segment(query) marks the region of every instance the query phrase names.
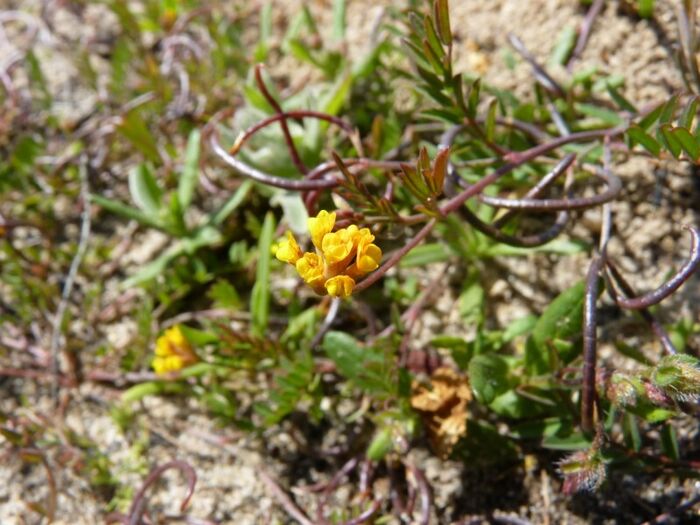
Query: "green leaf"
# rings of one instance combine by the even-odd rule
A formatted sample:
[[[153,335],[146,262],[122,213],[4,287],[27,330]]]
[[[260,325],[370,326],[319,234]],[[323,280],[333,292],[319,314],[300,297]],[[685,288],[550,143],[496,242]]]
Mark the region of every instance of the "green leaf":
[[[534,346],[529,345],[526,349],[526,362],[532,373],[543,373],[549,370],[549,358],[550,346],[557,340],[569,340],[580,337],[583,313],[583,307],[585,296],[585,282],[581,281],[563,292],[552,301],[545,310],[533,328],[532,335]],[[560,357],[565,363],[571,362],[579,352],[580,348],[578,345],[560,355]]]
[[[602,122],[611,126],[618,126],[624,123],[623,118],[619,116],[616,112],[609,110],[600,106],[583,103],[575,103],[574,106],[577,111],[585,115],[599,119]]]
[[[209,385],[204,393],[200,398],[205,404],[210,412],[216,416],[231,420],[236,417],[236,401],[232,392],[228,389],[218,385]]]
[[[669,124],[664,124],[659,127],[659,132],[658,137],[664,145],[669,152],[677,159],[679,158],[682,152],[682,146],[679,140],[672,132],[672,126]]]
[[[477,400],[488,405],[500,395],[506,392],[510,387],[510,382],[508,376],[509,367],[507,361],[502,357],[496,354],[480,354],[473,357],[470,362],[468,368],[469,380]]]
[[[128,183],[131,196],[137,206],[156,220],[159,216],[161,211],[163,195],[149,167],[145,164],[141,164],[129,171]]]
[[[437,32],[443,44],[448,46],[452,44],[452,36],[449,12],[448,0],[435,0],[434,7],[434,12],[436,23]]]
[[[42,106],[48,109],[51,105],[52,99],[51,94],[49,89],[39,61],[35,53],[30,48],[24,56],[24,61],[26,65],[32,85],[37,87],[41,94],[41,102]]]
[[[679,447],[676,432],[673,426],[669,424],[664,424],[660,433],[662,450],[666,456],[675,461],[679,460],[680,456]]]
[[[637,10],[640,17],[645,18],[652,18],[655,4],[655,0],[637,0]]]
[[[267,427],[276,424],[287,415],[295,410],[300,401],[309,395],[316,387],[316,381],[314,381],[314,361],[312,355],[307,351],[301,351],[294,355],[293,361],[284,357],[280,359],[280,369],[285,371],[284,375],[277,376],[276,385],[265,402],[255,404],[254,409],[257,413],[264,417]]]
[[[637,452],[641,450],[642,442],[638,423],[635,415],[631,413],[625,413],[622,424],[623,432],[625,439],[626,445],[633,450]]]
[[[346,0],[333,0],[333,31],[332,35],[335,40],[343,40],[345,37],[347,23],[346,22]]]
[[[118,201],[106,198],[95,194],[90,194],[90,200],[94,203],[111,212],[131,220],[134,220],[144,226],[162,229],[162,226],[157,217],[153,217],[137,209]]]
[[[580,432],[575,432],[567,436],[560,436],[556,435],[547,437],[542,441],[541,446],[544,448],[556,450],[583,450],[588,448],[591,446],[591,442]]]
[[[338,115],[345,104],[351,91],[353,83],[353,79],[352,75],[348,74],[338,78],[328,93],[320,99],[319,106],[321,111],[333,116]]]
[[[560,33],[555,46],[550,56],[549,61],[549,66],[564,65],[567,61],[573,50],[577,39],[577,33],[574,27],[568,24]]]
[[[664,124],[670,122],[673,118],[675,114],[679,100],[679,95],[675,94],[663,105],[660,117],[659,118],[659,123]]]
[[[249,179],[245,179],[236,191],[213,215],[210,220],[211,224],[218,226],[224,222],[232,212],[236,210],[244,201],[253,185],[253,182]]]
[[[444,121],[450,124],[454,124],[458,123],[462,120],[462,116],[456,111],[451,109],[433,108],[434,109],[423,110],[422,115],[435,120]]]
[[[648,130],[661,116],[667,103],[661,103],[652,110],[645,116],[639,121],[638,126],[643,130]]]
[[[21,446],[24,440],[22,434],[19,433],[7,428],[0,427],[0,434],[11,444],[17,446]]]
[[[611,97],[620,108],[627,111],[637,114],[638,112],[637,108],[620,93],[615,86],[614,86],[608,81],[605,85],[608,92]]]
[[[473,83],[470,90],[468,98],[468,115],[473,118],[477,115],[476,114],[480,97],[481,79],[477,78]]]
[[[535,253],[553,253],[557,254],[570,255],[578,253],[586,249],[586,245],[580,241],[576,240],[559,239],[555,239],[543,245],[531,248],[520,247],[499,243],[491,245],[484,250],[483,254],[488,257],[507,256],[526,256]]]
[[[660,423],[669,419],[677,415],[674,411],[654,406],[647,403],[643,403],[634,407],[628,407],[626,409],[644,419],[647,423],[654,424]]]
[[[161,163],[161,159],[156,142],[153,136],[143,120],[134,110],[122,118],[121,122],[117,127],[118,132],[130,141],[133,146],[143,153],[147,160],[157,164]]]
[[[459,308],[459,312],[464,321],[469,322],[481,322],[483,313],[485,294],[480,281],[472,279],[467,285],[460,295],[458,300]]]
[[[417,45],[414,41],[403,38],[401,41],[408,55],[415,64],[417,69],[422,69],[426,71],[430,71],[432,67],[425,55],[424,51],[420,42]]]
[[[400,268],[406,268],[426,265],[437,262],[443,262],[449,260],[453,255],[449,247],[442,243],[427,243],[419,246],[410,251],[407,255],[403,257],[399,263]]]
[[[175,382],[153,381],[138,384],[128,389],[122,393],[120,398],[123,403],[132,403],[140,400],[147,396],[182,392],[185,388],[183,384]]]
[[[125,289],[129,288],[163,275],[171,261],[185,252],[182,242],[178,242],[171,246],[164,252],[155,259],[140,267],[136,273],[124,281],[121,286]]]
[[[678,123],[679,127],[685,128],[691,131],[697,111],[698,102],[699,98],[696,96],[692,96],[686,105],[679,119]]]
[[[392,450],[394,445],[393,434],[391,427],[385,426],[378,430],[373,437],[367,449],[366,454],[367,458],[372,461],[380,461]]]
[[[451,84],[452,89],[458,108],[462,111],[463,115],[468,113],[468,109],[464,98],[463,83],[463,78],[461,74],[457,74],[452,77]]]
[[[529,333],[533,329],[537,322],[537,317],[533,315],[527,315],[527,316],[514,320],[509,324],[503,332],[502,336],[503,342],[508,342],[519,336]]]
[[[267,330],[270,304],[270,268],[272,237],[274,233],[275,223],[274,215],[269,211],[265,217],[258,245],[258,259],[256,276],[256,280],[251,293],[251,303],[250,307],[252,318],[253,333],[261,338]]]
[[[195,129],[190,133],[187,145],[183,170],[178,185],[178,199],[183,212],[186,211],[190,204],[198,181],[199,169],[200,145],[200,134],[199,130]]]
[[[268,1],[263,6],[260,11],[260,36],[254,52],[254,58],[257,63],[265,62],[269,51],[269,46],[272,36],[273,23],[272,18],[272,2]]]
[[[485,132],[487,140],[491,142],[494,140],[495,133],[496,119],[498,107],[498,100],[495,98],[489,102],[487,113],[487,116],[485,122]]]
[[[549,417],[549,418],[526,421],[512,426],[509,436],[516,439],[539,440],[555,436],[562,437],[568,437],[573,433],[574,429],[573,423],[570,419],[566,419],[559,417]]]
[[[361,346],[351,335],[338,331],[330,331],[325,336],[321,346],[328,356],[336,365],[339,373],[355,385],[363,390],[377,394],[382,393],[393,393],[395,388],[389,363],[383,351],[376,348]]]
[[[658,157],[661,150],[661,145],[650,135],[640,127],[633,124],[626,132],[631,140],[630,147],[634,147],[635,144],[638,143],[654,156]]]
[[[446,72],[445,67],[442,61],[432,48],[427,38],[425,38],[422,43],[424,54],[423,56],[427,59],[436,75],[444,75]]]
[[[208,293],[208,297],[214,301],[214,308],[226,308],[235,310],[241,307],[242,303],[239,295],[234,286],[227,280],[220,278],[211,287]]]
[[[530,396],[526,397],[511,389],[499,395],[488,405],[489,409],[498,415],[513,419],[534,418],[544,413],[545,401],[548,409],[552,403],[546,394],[540,395],[530,392]],[[543,402],[538,402],[535,398],[540,398]]]
[[[671,130],[672,135],[676,138],[681,147],[691,160],[697,161],[700,154],[700,146],[693,135],[686,129],[681,127],[678,127]]]
[[[138,21],[130,9],[128,3],[121,0],[110,0],[108,3],[109,8],[118,18],[120,30],[128,34],[131,39],[136,42],[140,42],[140,36],[141,30]]]
[[[623,341],[615,341],[615,346],[618,352],[627,357],[645,365],[649,366],[652,364],[642,351],[635,347],[627,344]]]
[[[445,56],[445,52],[442,46],[439,38],[435,30],[432,17],[429,15],[424,16],[424,25],[426,37],[431,50],[437,59],[442,60]]]

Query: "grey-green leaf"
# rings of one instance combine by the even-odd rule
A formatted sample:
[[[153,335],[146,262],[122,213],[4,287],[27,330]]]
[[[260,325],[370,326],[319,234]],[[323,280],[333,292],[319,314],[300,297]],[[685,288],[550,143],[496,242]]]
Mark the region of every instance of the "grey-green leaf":
[[[132,198],[137,206],[155,219],[159,216],[162,205],[162,193],[154,177],[146,164],[142,164],[130,170],[128,180],[129,188]]]
[[[178,194],[179,202],[183,212],[187,210],[192,200],[198,179],[199,171],[200,145],[200,131],[196,129],[190,133],[186,149],[185,159],[183,168],[178,185]]]
[[[269,316],[270,300],[270,271],[271,249],[272,239],[275,226],[275,220],[272,213],[268,212],[265,217],[258,245],[258,262],[256,276],[256,280],[251,295],[251,310],[253,330],[256,336],[263,336],[267,328]]]
[[[508,371],[509,367],[505,359],[499,355],[493,354],[478,354],[470,361],[468,370],[470,383],[478,401],[488,404],[509,389]]]

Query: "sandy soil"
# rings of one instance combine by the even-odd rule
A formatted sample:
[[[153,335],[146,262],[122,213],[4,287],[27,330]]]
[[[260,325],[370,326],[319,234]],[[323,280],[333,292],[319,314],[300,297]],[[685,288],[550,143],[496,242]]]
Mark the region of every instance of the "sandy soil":
[[[218,426],[197,407],[180,399],[148,398],[124,433],[107,410],[119,393],[106,387],[87,385],[69,393],[64,414],[55,413],[47,386],[17,379],[0,379],[0,412],[51,423],[55,430],[45,437],[55,440],[60,432],[86,435],[97,453],[107,454],[119,483],[137,489],[150,468],[171,459],[183,459],[195,467],[199,478],[189,514],[203,519],[238,525],[293,522],[277,505],[259,474],[263,467],[288,488],[329,477],[339,465],[307,463],[304,449],[314,444],[285,426],[259,438]],[[675,506],[684,495],[698,491],[690,482],[680,485],[671,479],[614,475],[599,494],[564,497],[560,492],[561,482],[553,466],[556,457],[524,455],[525,460],[498,473],[453,461],[441,461],[419,448],[413,451],[413,461],[424,469],[435,490],[434,523],[518,523],[515,517],[535,523],[636,523]],[[632,203],[618,204],[614,210],[617,239],[610,248],[625,271],[643,277],[650,289],[662,281],[664,268],[683,260],[689,241],[676,225],[698,222],[698,180],[674,164],[652,166],[632,161],[618,168]],[[586,11],[571,0],[452,0],[453,25],[458,28],[458,66],[482,74],[487,82],[527,93],[533,80],[528,66],[519,62],[513,70],[506,67],[507,32],[515,32],[535,55],[545,63],[562,27],[580,24]],[[625,77],[625,95],[640,106],[662,99],[681,84],[671,59],[674,36],[671,1],[659,1],[656,22],[637,19],[624,11],[618,1],[610,1],[597,22],[583,56],[575,63],[574,72],[593,66]],[[528,308],[540,308],[549,295],[582,278],[584,258],[569,258],[554,262],[544,257],[506,263],[489,277],[491,297],[511,305],[493,312],[502,323]],[[70,451],[59,450],[47,461],[57,466],[58,510],[56,523],[77,525],[99,523],[106,512],[106,497],[93,489],[70,461]],[[0,462],[0,524],[38,523],[35,513],[27,510],[25,501],[42,501],[48,493],[45,473],[41,466],[28,467],[10,455]],[[348,3],[349,38],[346,44],[351,55],[362,54],[385,9],[396,3],[385,0],[353,0]],[[64,97],[66,115],[88,114],[96,93],[79,93],[67,88],[78,71],[61,65],[61,57],[44,49],[44,58],[57,64],[62,73],[51,80],[58,94],[73,93]],[[435,333],[464,333],[458,319],[444,315],[454,310],[454,296],[439,300],[417,328],[421,340]],[[152,492],[150,507],[175,515],[186,485],[180,475],[172,474]],[[663,318],[695,314],[700,300],[700,279],[696,277],[693,285],[688,285],[659,312]],[[285,58],[271,72],[281,77],[288,76],[291,87],[307,81],[314,74]],[[280,25],[298,11],[301,0],[275,0],[275,18]],[[532,268],[540,269],[536,279],[547,286],[524,297],[513,292],[525,281],[532,281]],[[309,4],[325,32],[329,26],[329,1],[314,1]],[[56,16],[68,27],[79,23],[59,6]],[[311,502],[302,492],[296,492],[301,506]],[[566,80],[567,71],[554,69],[556,78]],[[139,452],[147,447],[146,461]]]

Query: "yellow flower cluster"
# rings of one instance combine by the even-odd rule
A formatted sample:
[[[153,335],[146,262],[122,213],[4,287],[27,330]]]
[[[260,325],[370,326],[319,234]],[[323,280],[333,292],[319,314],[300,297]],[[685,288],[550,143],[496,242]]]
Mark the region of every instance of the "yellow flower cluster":
[[[375,237],[368,228],[360,229],[354,225],[332,232],[337,214],[321,210],[316,218],[308,218],[308,225],[315,251],[303,253],[292,233],[287,231],[287,239],[279,244],[275,254],[277,259],[295,266],[298,273],[318,294],[344,298],[350,296],[356,284],[356,279],[376,269],[379,265],[382,255],[381,249],[373,243]]]
[[[155,357],[152,362],[152,366],[157,374],[166,374],[170,372],[177,371],[198,361],[198,359],[189,342],[184,335],[179,325],[176,325],[165,331],[163,335],[156,340]]]

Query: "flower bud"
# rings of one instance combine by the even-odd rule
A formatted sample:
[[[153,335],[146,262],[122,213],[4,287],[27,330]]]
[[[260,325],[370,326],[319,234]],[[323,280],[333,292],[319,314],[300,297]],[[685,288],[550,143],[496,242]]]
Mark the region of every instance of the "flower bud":
[[[677,401],[696,401],[700,395],[700,362],[694,357],[687,354],[676,354],[663,357],[651,373],[651,380],[654,385],[662,389],[666,395]]]
[[[614,373],[610,379],[607,388],[607,396],[611,403],[616,406],[621,407],[636,406],[639,394],[643,392],[644,388],[638,380],[620,373]]]
[[[581,491],[593,491],[599,488],[606,476],[606,467],[602,457],[599,451],[595,446],[588,450],[578,451],[562,459],[558,465],[560,474],[564,477],[562,491],[568,495]]]

